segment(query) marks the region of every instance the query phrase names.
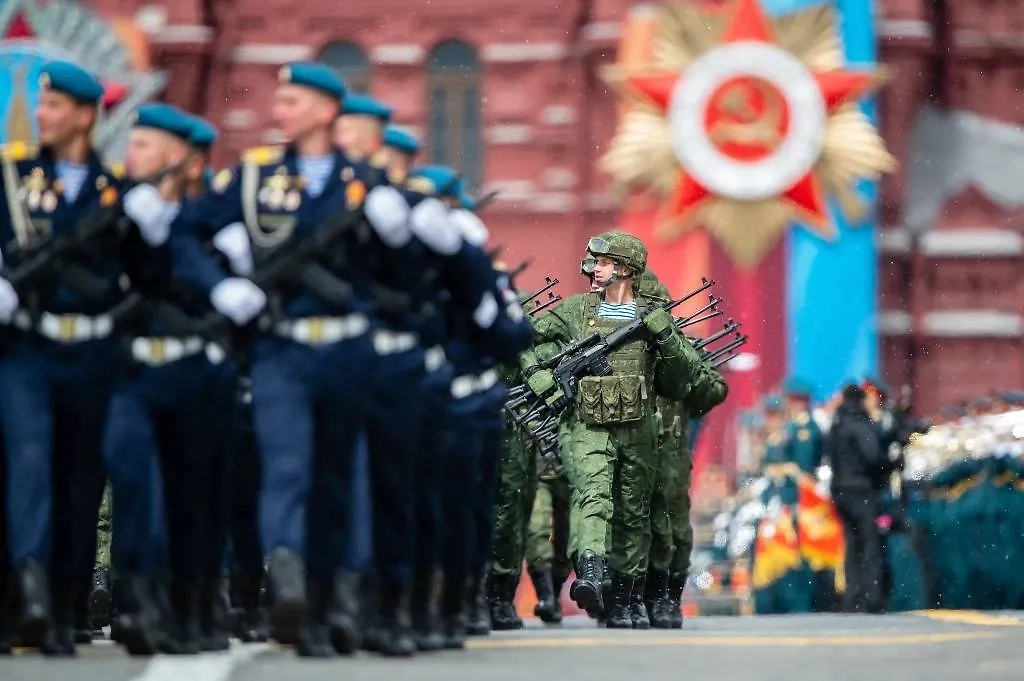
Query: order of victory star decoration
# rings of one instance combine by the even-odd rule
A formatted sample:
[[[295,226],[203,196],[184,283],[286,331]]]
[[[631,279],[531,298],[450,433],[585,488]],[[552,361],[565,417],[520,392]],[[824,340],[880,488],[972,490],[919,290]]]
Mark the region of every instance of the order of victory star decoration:
[[[602,74],[630,105],[601,164],[622,191],[651,191],[664,202],[657,233],[670,238],[693,224],[703,224],[736,263],[750,268],[758,263],[795,219],[824,238],[833,239],[837,233],[828,216],[826,194],[835,194],[844,213],[853,223],[864,219],[867,209],[854,188],[857,180],[876,179],[896,166],[875,127],[856,105],[857,100],[883,83],[881,71],[846,69],[833,9],[827,5],[774,18],[768,18],[757,0],[736,0],[725,10],[709,10],[677,1],[661,5],[651,64],[638,70],[612,66]]]

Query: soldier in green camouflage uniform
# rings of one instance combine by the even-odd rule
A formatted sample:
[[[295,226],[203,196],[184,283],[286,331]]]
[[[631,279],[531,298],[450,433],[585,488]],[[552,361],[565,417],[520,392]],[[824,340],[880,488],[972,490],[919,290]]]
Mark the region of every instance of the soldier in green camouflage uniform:
[[[524,353],[521,363],[529,388],[540,398],[559,407],[567,398],[554,381],[552,371],[540,367],[539,355],[596,333],[605,335],[635,319],[643,319],[646,332],[608,355],[612,375],[582,377],[574,404],[563,415],[558,432],[561,450],[571,489],[569,552],[575,563],[577,578],[569,593],[581,607],[594,616],[604,610],[603,586],[606,560],[611,570],[611,601],[607,610],[607,626],[615,628],[632,627],[630,607],[632,593],[647,565],[650,542],[650,500],[655,478],[657,425],[654,404],[655,393],[682,400],[691,392],[703,392],[714,379],[694,349],[676,330],[673,316],[649,297],[638,295],[634,276],[646,267],[646,247],[636,238],[620,232],[590,239],[588,246],[595,282],[602,291],[572,296],[536,322],[537,351]]]
[[[570,491],[564,470],[556,470],[550,462],[539,462],[539,482],[528,529],[526,548],[526,564],[539,601],[533,613],[546,623],[559,623],[562,617],[559,599],[562,588],[572,569],[567,555],[569,522],[569,509]]]
[[[633,604],[634,624],[642,623],[644,610],[649,613],[651,626],[658,628],[678,628],[682,626],[681,599],[689,568],[693,544],[693,535],[690,520],[690,489],[693,463],[685,432],[691,416],[702,415],[723,401],[727,394],[727,387],[720,373],[705,362],[710,380],[701,391],[693,391],[682,401],[659,397],[657,401],[659,426],[657,480],[651,503],[652,540],[649,565],[643,592],[643,608],[639,603],[639,590]],[[653,272],[646,270],[641,278],[641,291],[660,298],[670,298],[669,292],[657,279]]]

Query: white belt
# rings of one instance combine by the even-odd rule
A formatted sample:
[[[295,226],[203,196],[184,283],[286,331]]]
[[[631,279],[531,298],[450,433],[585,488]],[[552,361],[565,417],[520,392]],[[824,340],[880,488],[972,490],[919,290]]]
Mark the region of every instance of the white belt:
[[[132,340],[131,348],[132,357],[137,361],[153,366],[165,365],[179,360],[199,354],[204,351],[206,343],[200,337],[172,338],[139,337]]]
[[[309,345],[322,345],[334,343],[360,336],[366,333],[370,327],[368,318],[361,314],[352,314],[345,317],[311,317],[280,321],[274,326],[274,331],[278,336],[286,338],[298,343]]]
[[[47,312],[43,312],[35,329],[41,335],[51,340],[63,343],[74,343],[105,338],[110,336],[114,328],[113,319],[108,315],[101,315],[93,317],[71,314],[60,315]],[[20,310],[15,316],[14,322],[17,328],[28,330],[32,328],[32,322],[28,314]]]
[[[408,351],[416,347],[418,343],[418,338],[417,334],[410,332],[396,332],[380,329],[374,332],[373,337],[373,343],[375,351],[379,355],[389,355]]]
[[[487,390],[494,386],[498,381],[497,373],[493,368],[478,375],[470,374],[457,377],[452,381],[451,388],[452,397],[456,399],[462,399]]]
[[[444,350],[441,346],[435,346],[426,350],[425,355],[425,367],[428,373],[433,373],[442,367],[446,360],[446,356]]]

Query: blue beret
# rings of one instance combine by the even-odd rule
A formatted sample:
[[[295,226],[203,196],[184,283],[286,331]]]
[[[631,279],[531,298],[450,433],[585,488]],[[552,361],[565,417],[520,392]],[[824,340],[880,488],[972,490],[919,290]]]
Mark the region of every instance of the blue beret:
[[[419,180],[411,183],[410,187],[420,191],[419,184],[424,185],[421,193],[456,199],[462,207],[468,210],[473,210],[478,202],[466,190],[464,181],[454,169],[446,166],[432,165],[418,167],[412,170],[409,175],[410,181],[414,178]]]
[[[189,142],[194,146],[202,148],[209,147],[219,138],[217,129],[205,119],[192,115],[190,119],[192,129],[189,138]]]
[[[766,412],[772,412],[776,413],[785,410],[785,405],[783,399],[778,395],[772,394],[764,397],[762,401],[762,405]]]
[[[397,126],[389,125],[384,132],[383,145],[390,147],[407,154],[414,155],[418,154],[422,150],[422,145],[421,141],[409,132]]]
[[[190,116],[176,107],[165,103],[152,103],[140,106],[136,111],[134,126],[150,128],[164,131],[176,136],[188,142],[191,136],[193,129],[192,121]]]
[[[385,124],[389,122],[394,111],[386,105],[370,96],[363,94],[352,94],[344,99],[342,115],[364,115],[374,117],[378,119]]]
[[[327,65],[315,62],[300,62],[283,66],[279,72],[279,81],[284,84],[291,84],[304,86],[321,92],[339,100],[345,98],[347,90],[344,80],[337,71]]]
[[[814,387],[807,381],[798,377],[790,377],[784,381],[782,388],[784,393],[791,396],[811,398],[814,393]]]
[[[52,61],[43,66],[40,73],[39,83],[42,88],[64,93],[83,103],[98,104],[104,93],[104,88],[98,79],[80,67],[70,62],[62,61]]]

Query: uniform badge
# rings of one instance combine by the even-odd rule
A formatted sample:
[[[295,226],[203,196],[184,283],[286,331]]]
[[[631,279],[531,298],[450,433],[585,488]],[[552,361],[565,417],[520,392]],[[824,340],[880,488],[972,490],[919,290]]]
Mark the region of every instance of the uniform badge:
[[[346,201],[347,207],[351,210],[361,205],[367,193],[365,185],[360,181],[355,181],[348,184],[346,188]]]
[[[301,199],[299,192],[296,189],[292,189],[285,194],[283,202],[283,207],[285,211],[293,212],[298,209]]]
[[[591,327],[595,327],[596,325],[596,320],[592,319],[588,320],[588,326]]]
[[[341,170],[340,177],[342,181],[347,183],[352,181],[354,178],[354,169],[350,166],[346,166]]]
[[[114,204],[118,198],[118,191],[113,187],[108,187],[100,194],[100,205],[103,207],[108,207]]]
[[[801,428],[798,432],[797,437],[802,442],[807,442],[810,438],[810,434],[809,430],[805,428]]]
[[[51,190],[48,190],[42,194],[40,202],[41,207],[44,212],[49,213],[54,212],[57,206],[58,200],[56,192]]]
[[[279,210],[284,204],[287,192],[291,184],[286,167],[282,166],[276,170],[275,174],[265,179],[259,194],[260,201],[272,210]]]
[[[97,191],[102,191],[108,186],[109,182],[105,175],[101,175],[97,177],[96,183],[96,187]]]
[[[215,176],[212,182],[212,187],[215,192],[222,193],[227,189],[231,182],[233,177],[233,172],[229,169],[223,169]]]

